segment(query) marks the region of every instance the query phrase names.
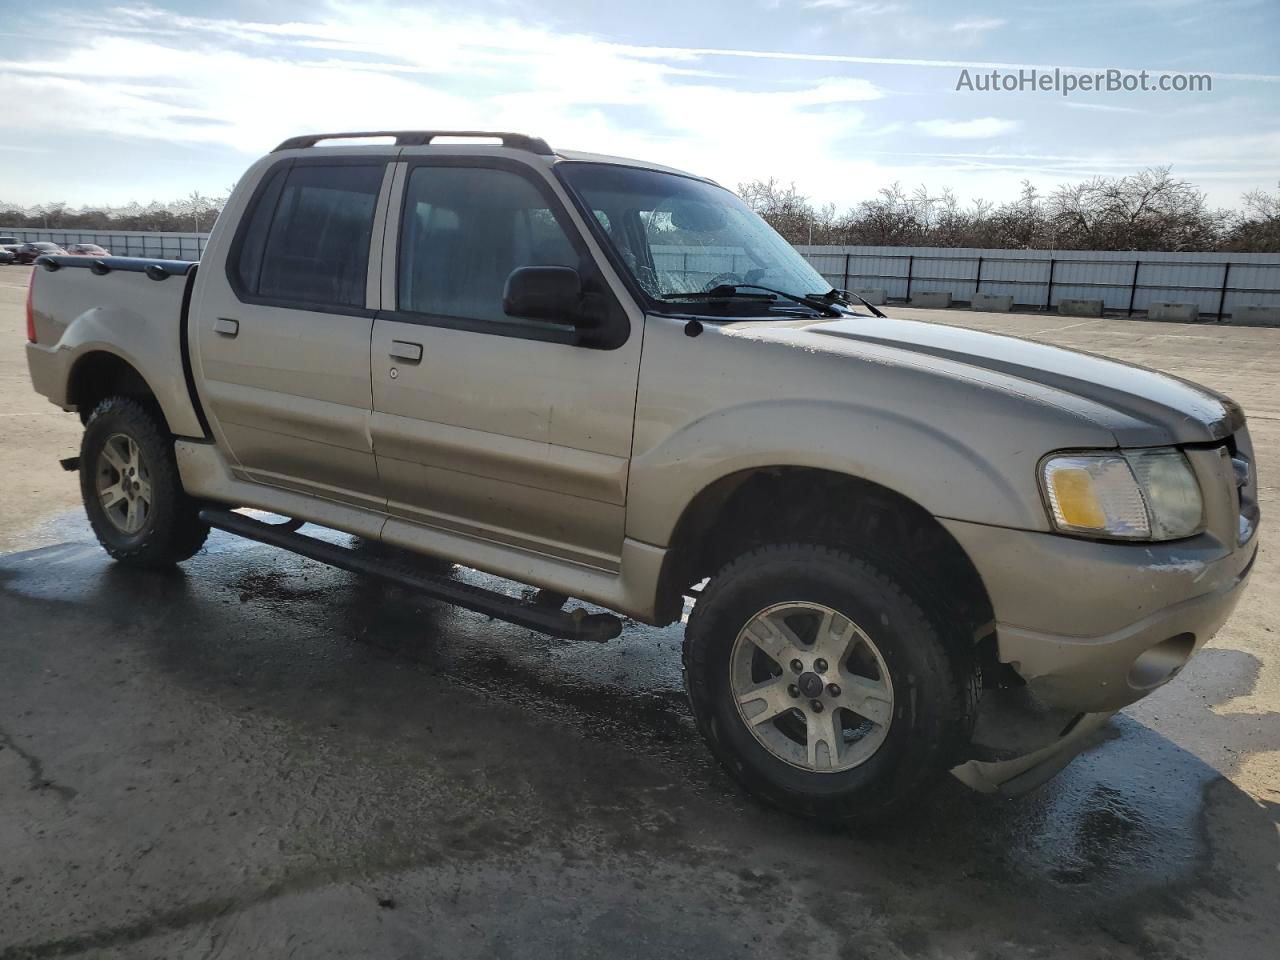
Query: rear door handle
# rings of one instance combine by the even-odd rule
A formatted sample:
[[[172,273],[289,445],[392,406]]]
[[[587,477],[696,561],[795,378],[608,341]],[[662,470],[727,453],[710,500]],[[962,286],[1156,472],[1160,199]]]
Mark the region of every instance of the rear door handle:
[[[419,363],[422,358],[423,349],[421,344],[396,340],[392,340],[388,355],[392,358],[411,363]]]
[[[232,338],[238,336],[238,321],[234,319],[220,318],[215,321],[214,328],[216,333]]]

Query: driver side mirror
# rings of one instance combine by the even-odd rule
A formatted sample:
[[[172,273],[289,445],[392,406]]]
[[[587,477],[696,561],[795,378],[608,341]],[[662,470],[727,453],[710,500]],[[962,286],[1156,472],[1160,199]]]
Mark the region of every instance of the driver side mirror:
[[[507,315],[527,319],[543,320],[576,326],[584,326],[581,309],[583,293],[581,279],[577,269],[561,266],[527,266],[515,269],[506,280],[503,293],[503,310]]]

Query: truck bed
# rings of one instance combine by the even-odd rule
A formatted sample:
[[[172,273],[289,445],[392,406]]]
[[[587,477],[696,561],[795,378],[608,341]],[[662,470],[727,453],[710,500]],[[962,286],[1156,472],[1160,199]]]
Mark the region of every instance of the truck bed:
[[[156,397],[174,434],[201,438],[205,433],[192,392],[186,328],[187,306],[197,267],[195,262],[123,257],[41,256],[32,272],[30,293],[31,329],[35,339],[27,347],[34,388],[55,404],[67,410],[77,409],[75,368],[86,361],[99,362],[103,353],[123,360],[140,375]]]

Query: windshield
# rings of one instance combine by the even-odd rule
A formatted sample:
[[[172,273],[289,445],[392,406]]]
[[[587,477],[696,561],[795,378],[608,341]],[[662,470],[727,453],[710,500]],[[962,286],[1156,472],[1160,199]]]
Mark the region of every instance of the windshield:
[[[645,293],[656,299],[682,294],[703,293],[721,285],[750,284],[801,295],[826,292],[831,286],[779,235],[735,195],[724,188],[676,174],[608,164],[568,162],[557,166],[565,181],[594,214],[624,265]]]

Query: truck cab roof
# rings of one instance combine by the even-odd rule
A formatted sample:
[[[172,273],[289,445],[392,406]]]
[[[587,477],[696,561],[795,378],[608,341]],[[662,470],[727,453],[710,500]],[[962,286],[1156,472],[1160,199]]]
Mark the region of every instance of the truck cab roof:
[[[417,147],[432,146],[435,140],[447,141],[447,145],[455,149],[459,146],[458,140],[498,140],[499,144],[475,144],[486,147],[498,146],[539,156],[553,163],[559,161],[603,163],[675,174],[710,183],[715,181],[680,169],[637,159],[577,150],[554,150],[544,139],[525,134],[499,131],[448,131],[403,130],[399,131],[365,131],[300,135],[284,140],[272,153],[289,150],[313,148],[322,143],[357,140],[391,139],[394,147]]]
[[[715,183],[714,180],[676,168],[651,162],[616,156],[576,150],[557,150],[556,157],[564,161],[577,162],[589,162],[631,167],[674,174],[702,181],[708,183]]]

